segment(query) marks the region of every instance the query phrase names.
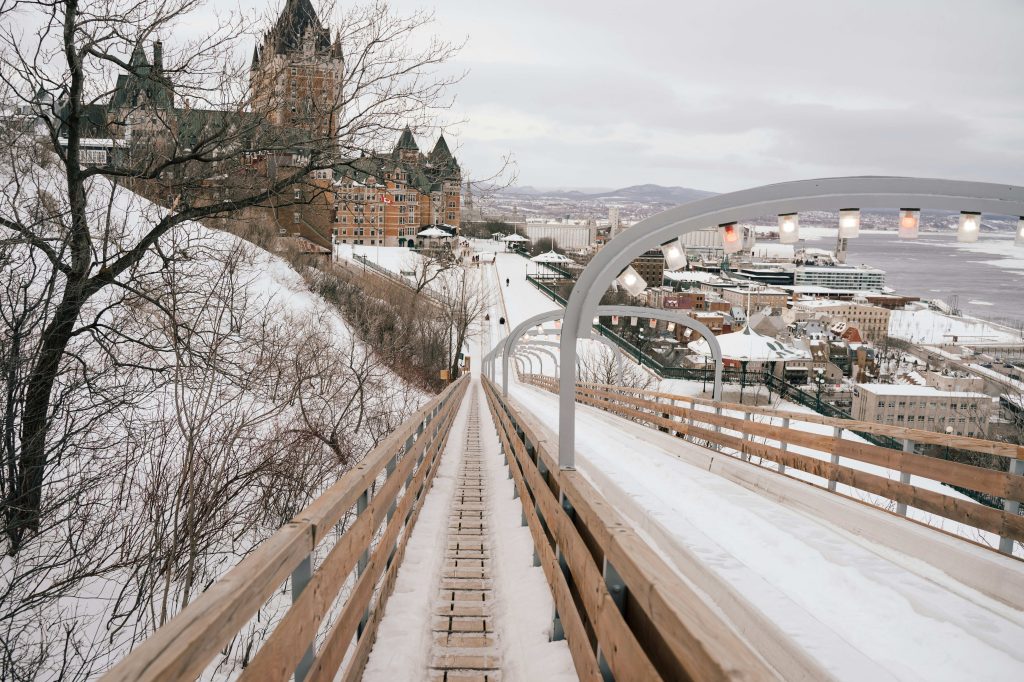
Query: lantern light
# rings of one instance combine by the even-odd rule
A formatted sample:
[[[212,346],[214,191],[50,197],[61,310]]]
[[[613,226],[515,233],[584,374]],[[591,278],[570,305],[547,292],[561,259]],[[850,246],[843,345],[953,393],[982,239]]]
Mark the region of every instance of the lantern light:
[[[859,231],[861,219],[859,209],[854,208],[850,209],[841,209],[839,213],[839,237],[844,238],[857,238],[859,235]]]
[[[649,327],[656,330],[658,321],[656,318],[651,318],[649,321]]]
[[[664,257],[667,270],[671,271],[680,270],[686,268],[688,264],[685,249],[680,240],[677,238],[661,244],[661,250]]]
[[[963,211],[960,215],[957,237],[957,242],[976,242],[980,233],[981,221],[981,214],[976,212]]]
[[[1018,246],[1024,247],[1024,216],[1019,217],[1018,225],[1015,240],[1015,245]]]
[[[647,283],[632,266],[628,266],[619,276],[617,279],[618,284],[624,288],[629,293],[634,296],[640,295],[647,288]]]
[[[740,251],[742,247],[742,240],[740,234],[740,230],[736,223],[730,223],[722,224],[719,226],[725,254],[731,254]]]
[[[790,213],[788,214],[780,214],[778,217],[779,241],[784,244],[791,244],[799,241],[799,218],[797,213]]]
[[[914,239],[918,238],[920,218],[920,209],[912,208],[905,208],[900,209],[899,226],[899,233],[898,235],[900,239]]]

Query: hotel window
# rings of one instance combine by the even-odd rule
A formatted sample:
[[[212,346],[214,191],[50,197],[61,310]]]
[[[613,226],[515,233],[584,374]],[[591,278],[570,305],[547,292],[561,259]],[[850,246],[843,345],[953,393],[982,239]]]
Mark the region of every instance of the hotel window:
[[[301,222],[301,213],[299,212],[293,212],[293,223],[297,224]]]

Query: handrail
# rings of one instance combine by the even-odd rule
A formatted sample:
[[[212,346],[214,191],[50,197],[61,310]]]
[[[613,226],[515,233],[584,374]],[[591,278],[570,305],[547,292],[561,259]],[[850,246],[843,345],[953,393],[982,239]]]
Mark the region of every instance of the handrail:
[[[243,679],[305,679],[334,679],[354,636],[358,637],[356,654],[350,657],[345,679],[357,678],[365,663],[420,506],[416,504],[429,488],[459,404],[467,386],[468,376],[461,377],[410,417],[325,492],[105,674],[104,681],[195,679],[291,574],[292,578],[292,605],[242,673]],[[318,629],[354,569],[357,573],[352,591],[332,626],[320,651],[314,654],[313,645]],[[316,571],[312,571],[312,552],[354,506],[357,520],[342,533]]]
[[[1008,554],[1014,541],[1024,542],[1024,518],[1017,513],[1020,501],[1024,501],[1024,477],[1017,458],[1008,473],[914,453],[913,442],[955,441],[960,448],[1006,456],[1002,443],[972,438],[948,438],[941,434],[912,429],[903,429],[904,447],[903,451],[842,439],[842,431],[886,426],[862,422],[722,402],[655,391],[598,384],[577,384],[575,400],[631,420],[641,421],[678,436],[698,439],[714,446],[728,448],[747,461],[756,456],[776,463],[780,472],[792,468],[823,479],[832,493],[838,482],[897,503],[897,513],[904,515],[909,506],[1000,536],[1000,550]],[[913,475],[1003,498],[1003,510],[964,500],[910,484]],[[840,464],[841,457],[878,466],[900,473],[899,481]],[[792,420],[833,426],[833,435],[823,435],[789,427]],[[557,394],[558,383],[544,375],[528,375],[519,379]],[[791,445],[828,455],[828,460],[788,450]],[[753,414],[782,419],[782,426],[755,422]],[[725,411],[741,412],[744,417],[728,416]],[[713,407],[713,411],[696,409],[698,405]],[[676,402],[690,403],[685,408]]]
[[[796,421],[844,428],[848,430],[883,435],[900,440],[910,439],[917,443],[932,444],[1009,458],[1024,459],[1024,445],[964,436],[954,436],[927,430],[812,414],[741,404],[730,403],[692,396],[686,396],[647,389],[625,388],[621,386],[602,384],[581,384],[589,387],[602,388],[690,402],[702,405],[790,419]]]
[[[730,625],[717,606],[675,572],[656,551],[631,529],[631,524],[576,470],[559,470],[555,456],[527,418],[501,397],[499,388],[485,376],[483,380],[488,404],[534,543],[536,558],[548,581],[556,607],[555,638],[566,638],[580,680],[775,680],[781,676]]]

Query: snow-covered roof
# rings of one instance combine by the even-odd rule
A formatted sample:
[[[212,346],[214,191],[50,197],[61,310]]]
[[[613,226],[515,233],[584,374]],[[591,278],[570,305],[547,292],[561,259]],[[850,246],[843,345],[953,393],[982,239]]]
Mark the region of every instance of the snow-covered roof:
[[[433,226],[419,232],[417,236],[424,237],[450,238],[453,235],[443,230]]]
[[[530,240],[517,234],[513,234],[507,236],[502,239],[502,241],[509,242],[525,242]]]
[[[858,384],[856,387],[876,395],[897,396],[944,397],[982,398],[993,399],[984,393],[970,392],[942,391],[931,386],[924,386],[909,384],[886,384],[871,383],[867,384]]]
[[[664,278],[675,281],[685,281],[708,282],[722,279],[718,275],[713,273],[700,271],[664,271]]]
[[[573,262],[572,259],[557,253],[553,251],[546,252],[533,257],[529,260],[539,263],[547,263],[551,264],[558,263],[569,263]]]
[[[785,344],[773,338],[759,334],[747,326],[742,331],[721,335],[716,337],[722,352],[723,358],[744,361],[770,361],[810,359],[810,353],[806,350]],[[702,339],[690,345],[691,350],[703,356],[711,356],[710,347],[706,340]]]

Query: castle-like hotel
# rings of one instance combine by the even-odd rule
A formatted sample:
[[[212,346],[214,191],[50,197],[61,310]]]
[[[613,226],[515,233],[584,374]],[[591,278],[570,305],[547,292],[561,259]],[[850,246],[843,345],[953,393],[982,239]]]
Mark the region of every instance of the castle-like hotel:
[[[188,146],[213,125],[223,126],[226,115],[249,118],[248,125],[269,127],[297,140],[293,150],[261,151],[251,165],[254,172],[271,179],[278,168],[299,166],[304,139],[337,140],[345,70],[340,35],[333,40],[308,0],[288,0],[282,12],[253,53],[249,75],[251,112],[239,113],[191,108],[188,102],[176,102],[174,87],[164,70],[162,45],[158,40],[152,47],[152,61],[141,45],[137,45],[130,59],[130,73],[120,75],[109,102],[85,106],[87,125],[82,147],[83,163],[105,166],[130,143],[145,138],[154,150],[162,145]],[[454,233],[461,220],[461,169],[442,134],[428,154],[422,154],[412,132],[407,126],[390,152],[369,154],[338,162],[333,168],[315,171],[305,181],[258,206],[246,208],[227,220],[259,224],[283,236],[298,236],[322,248],[338,243],[391,246],[414,246],[420,241],[416,234],[432,224]],[[138,184],[135,188],[161,204],[175,201],[169,183]],[[216,197],[219,187],[206,180],[204,192]],[[60,107],[51,102],[40,102],[56,112]],[[228,188],[233,179],[223,179],[223,188]],[[36,99],[50,97],[42,91]]]

